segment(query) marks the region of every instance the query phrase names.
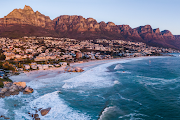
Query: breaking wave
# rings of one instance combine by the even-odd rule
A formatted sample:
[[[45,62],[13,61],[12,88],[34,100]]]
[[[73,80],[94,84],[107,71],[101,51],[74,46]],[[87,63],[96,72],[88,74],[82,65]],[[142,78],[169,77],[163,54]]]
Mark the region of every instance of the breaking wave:
[[[84,114],[77,110],[75,110],[67,105],[59,96],[59,91],[54,91],[56,92],[46,94],[32,101],[26,106],[21,107],[20,110],[15,110],[16,115],[15,118],[17,120],[24,118],[25,119],[32,119],[28,114],[28,112],[34,114],[39,114],[40,119],[47,120],[53,120],[57,119],[62,120],[89,120],[90,118],[90,116],[89,116],[84,113]],[[47,115],[43,116],[41,115],[39,111],[36,110],[40,108],[44,109],[48,108],[52,108],[51,109]],[[26,112],[26,113],[24,112],[25,110]]]

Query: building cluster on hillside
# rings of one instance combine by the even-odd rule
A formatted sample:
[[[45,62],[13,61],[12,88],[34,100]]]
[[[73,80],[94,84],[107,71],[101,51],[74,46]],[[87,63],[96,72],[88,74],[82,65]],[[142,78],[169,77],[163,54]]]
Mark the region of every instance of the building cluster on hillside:
[[[26,64],[25,62],[23,65],[23,69],[16,66],[18,70],[20,70],[27,69],[25,70],[34,69],[45,69],[49,67],[57,67],[64,64],[66,64],[61,62],[63,61],[70,62],[80,61],[88,59],[109,59],[117,57],[130,57],[155,55],[159,55],[161,53],[167,53],[180,52],[180,51],[169,48],[163,48],[148,46],[144,43],[140,42],[134,42],[119,40],[108,40],[104,39],[88,40],[81,40],[83,41],[73,39],[65,38],[42,37],[22,37],[24,38],[18,39],[0,38],[0,46],[5,56],[5,60],[9,61],[22,61],[31,60],[31,63]],[[45,63],[43,64],[37,64],[41,62]]]

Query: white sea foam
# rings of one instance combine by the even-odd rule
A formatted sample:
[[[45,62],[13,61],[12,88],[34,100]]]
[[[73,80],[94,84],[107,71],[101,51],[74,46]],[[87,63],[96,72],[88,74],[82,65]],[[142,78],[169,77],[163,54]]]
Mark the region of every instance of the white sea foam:
[[[170,87],[168,88],[172,90],[178,88],[179,88],[180,84],[179,79],[180,81],[180,78],[171,79],[157,78],[148,77],[140,76],[136,76],[140,78],[142,78],[137,80],[139,83],[144,85],[145,86],[151,86],[155,89],[159,89],[160,90],[165,88],[162,88],[166,85],[170,86],[168,85],[172,84],[176,86],[173,87]]]
[[[121,64],[117,64],[114,69],[115,70],[119,69],[123,69],[124,68]]]
[[[31,113],[35,113],[34,107],[38,108],[36,109],[41,108],[45,109],[49,107],[51,108],[51,109],[47,115],[43,116],[41,116],[40,112],[38,112],[40,119],[47,120],[88,120],[91,118],[87,115],[79,112],[80,111],[74,110],[70,107],[60,98],[59,97],[58,92],[59,94],[59,91],[55,91],[55,92],[47,94],[44,95],[32,101],[26,106],[22,107],[21,110],[17,110],[15,111],[16,115],[16,120],[22,119],[23,116],[26,119],[30,119],[30,118],[27,113],[23,112],[25,111],[29,111]]]
[[[115,84],[113,83],[111,73],[107,72],[109,70],[106,68],[114,64],[119,64],[128,62],[133,61],[145,59],[146,58],[135,58],[133,59],[129,59],[119,60],[103,64],[93,68],[89,70],[84,72],[78,76],[67,80],[64,80],[65,84],[62,87],[62,88],[69,89],[73,88],[86,86],[86,88],[91,87],[89,88],[109,87]],[[124,73],[128,73],[130,72],[126,72]]]
[[[106,107],[103,111],[99,118],[99,120],[108,120],[112,119],[112,115],[113,116],[116,114],[121,114],[121,115],[125,113],[117,107],[115,106],[109,106],[111,107]]]
[[[76,77],[64,81],[65,83],[62,88],[68,88],[68,89],[77,87],[82,86],[97,87],[110,86],[112,83],[112,81],[108,80],[111,78],[106,78],[104,77],[105,75],[108,76],[106,75],[110,73],[104,72],[108,70],[103,66],[100,67],[96,67],[89,70]]]
[[[114,82],[111,80],[113,79],[111,75],[113,73],[107,72],[109,70],[106,68],[114,64],[123,63],[129,62],[135,60],[140,60],[140,58],[137,59],[127,60],[121,60],[108,63],[100,65],[89,70],[84,72],[78,76],[76,77],[71,78],[71,79],[66,80],[62,81],[65,83],[62,87],[62,88],[69,89],[73,88],[86,86],[86,88],[96,88],[105,87],[109,87],[114,85]]]
[[[115,80],[114,83],[115,84],[121,84],[119,81]]]
[[[5,102],[4,99],[0,98],[0,115],[5,115],[6,114],[8,110],[4,109],[5,105],[4,107],[5,104],[3,103]]]
[[[132,99],[129,99],[124,97],[118,93],[117,93],[120,98],[127,101],[131,101],[136,103],[140,105],[141,105],[143,104],[139,102]]]
[[[121,119],[125,119],[134,120],[142,120],[140,119],[144,120],[143,119],[139,117],[148,117],[148,116],[143,114],[137,113],[132,113],[118,117]]]

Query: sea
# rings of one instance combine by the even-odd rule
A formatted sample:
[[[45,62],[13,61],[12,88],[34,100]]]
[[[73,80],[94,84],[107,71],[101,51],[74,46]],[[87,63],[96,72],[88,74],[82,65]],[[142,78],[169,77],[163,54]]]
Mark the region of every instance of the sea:
[[[26,84],[35,90],[32,94],[27,95],[21,93],[18,95],[2,98],[0,100],[0,115],[4,115],[12,120],[33,120],[29,113],[33,114],[37,113],[42,120],[179,120],[180,118],[180,54],[171,54],[172,56],[145,57],[117,60],[93,66],[85,67],[83,73],[63,73],[47,78],[38,78],[30,81]],[[51,109],[48,114],[42,117],[39,110],[39,108],[45,109],[50,107]]]

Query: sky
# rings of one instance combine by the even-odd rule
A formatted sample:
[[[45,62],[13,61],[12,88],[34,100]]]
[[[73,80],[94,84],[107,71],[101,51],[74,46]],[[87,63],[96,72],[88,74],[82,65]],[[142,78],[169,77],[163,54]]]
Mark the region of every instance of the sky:
[[[19,8],[23,9],[25,5],[29,5],[34,11],[38,11],[43,14],[50,17],[52,20],[57,17],[61,15],[80,15],[84,17],[84,18],[88,18],[90,17],[96,19],[98,23],[102,21],[107,22],[113,22],[117,25],[124,25],[122,24],[128,25],[133,28],[140,27],[138,26],[150,25],[154,29],[159,27],[161,31],[165,30],[169,30],[175,35],[180,35],[180,9],[179,4],[180,6],[180,0],[0,0],[0,18],[2,18],[12,11],[12,10],[16,8],[19,9]]]

